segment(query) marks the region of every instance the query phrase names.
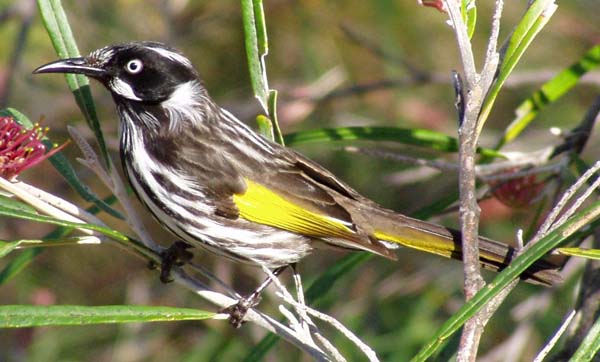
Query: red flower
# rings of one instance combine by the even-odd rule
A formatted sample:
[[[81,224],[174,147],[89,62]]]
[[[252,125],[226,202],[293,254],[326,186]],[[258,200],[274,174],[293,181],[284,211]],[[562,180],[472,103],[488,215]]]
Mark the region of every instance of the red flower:
[[[545,186],[545,181],[538,181],[536,175],[528,175],[522,177],[506,181],[492,181],[488,183],[492,190],[492,194],[500,201],[507,206],[514,208],[518,208],[522,209],[530,207],[539,197]]]
[[[0,117],[0,177],[11,179],[23,171],[38,164],[60,150],[64,145],[53,149],[46,154],[46,147],[41,141],[48,131],[47,127],[43,128],[39,124],[35,124],[32,129],[26,129],[11,117]]]
[[[436,8],[438,11],[446,13],[447,11],[445,4],[442,0],[417,0],[418,4],[425,7],[431,7]]]

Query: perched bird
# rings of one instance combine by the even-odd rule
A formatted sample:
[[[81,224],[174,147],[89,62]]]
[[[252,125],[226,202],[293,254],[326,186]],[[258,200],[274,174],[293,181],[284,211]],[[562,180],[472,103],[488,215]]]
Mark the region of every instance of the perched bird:
[[[120,154],[125,173],[135,193],[160,223],[183,241],[237,261],[277,268],[296,263],[321,245],[344,249],[368,251],[391,259],[396,259],[393,249],[402,246],[457,259],[462,259],[460,232],[448,228],[408,217],[382,207],[357,192],[326,169],[291,149],[283,147],[258,135],[211,99],[192,63],[179,52],[163,44],[154,42],[132,42],[100,48],[84,57],[59,60],[37,68],[33,73],[75,73],[84,74],[101,82],[112,94],[120,121]],[[499,271],[511,262],[515,250],[506,244],[481,237],[479,241],[481,266]],[[560,279],[554,264],[541,259],[529,268],[521,278],[549,286]]]

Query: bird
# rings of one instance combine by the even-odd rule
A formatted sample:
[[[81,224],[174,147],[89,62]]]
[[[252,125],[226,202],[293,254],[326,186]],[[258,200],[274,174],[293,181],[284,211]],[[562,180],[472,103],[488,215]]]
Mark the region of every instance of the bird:
[[[179,51],[163,43],[148,41],[137,41],[102,47],[86,56],[59,60],[38,67],[33,73],[65,73],[82,74],[100,82],[112,94],[119,120],[120,155],[125,175],[136,195],[160,224],[186,243],[235,261],[269,268],[279,272],[287,266],[292,266],[315,251],[338,249],[370,252],[389,259],[397,259],[395,248],[402,246],[462,261],[461,235],[459,231],[436,224],[412,218],[385,208],[356,191],[325,168],[294,150],[264,138],[213,101],[192,62]],[[516,254],[516,250],[507,244],[479,236],[480,262],[484,268],[498,271],[508,266]],[[541,258],[520,277],[532,283],[552,285],[560,280],[557,264]],[[251,297],[230,310],[233,324],[239,324],[247,308],[256,305]]]

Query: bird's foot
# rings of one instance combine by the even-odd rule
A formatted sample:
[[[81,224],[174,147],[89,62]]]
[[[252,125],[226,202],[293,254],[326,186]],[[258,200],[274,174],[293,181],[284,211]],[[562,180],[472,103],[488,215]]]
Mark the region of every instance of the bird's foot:
[[[229,322],[234,328],[238,328],[244,323],[244,319],[249,309],[253,308],[259,304],[261,299],[260,295],[252,293],[249,297],[240,298],[237,303],[222,309],[218,312],[220,313],[229,315]]]
[[[161,258],[160,269],[161,270],[160,277],[160,281],[166,284],[172,282],[173,280],[170,275],[171,271],[174,266],[183,266],[193,258],[193,255],[190,251],[186,250],[192,247],[192,246],[182,241],[176,241],[171,246],[160,253]],[[148,266],[153,269],[157,267],[156,263],[152,263]]]

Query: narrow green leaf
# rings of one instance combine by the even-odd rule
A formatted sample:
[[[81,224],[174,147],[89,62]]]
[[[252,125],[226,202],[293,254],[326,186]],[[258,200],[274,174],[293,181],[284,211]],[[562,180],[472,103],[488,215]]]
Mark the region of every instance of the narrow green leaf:
[[[7,255],[13,251],[20,245],[22,241],[4,241],[0,240],[0,258],[1,258]]]
[[[44,248],[35,248],[22,251],[13,258],[4,266],[0,272],[0,285],[4,284],[28,266],[34,258],[42,252]]]
[[[576,362],[582,362],[595,361],[597,356],[600,351],[600,317],[594,323],[590,329],[580,345],[569,361]]]
[[[34,208],[30,205],[24,203],[14,198],[5,196],[4,195],[0,195],[0,206],[5,208],[24,211],[29,212],[36,212],[35,208]]]
[[[275,138],[274,133],[273,124],[269,118],[263,115],[259,115],[256,117],[256,121],[258,126],[258,132],[264,137],[270,140],[270,141],[274,141]]]
[[[4,256],[9,253],[16,249],[16,248],[20,246],[39,247],[37,248],[52,246],[72,245],[80,243],[87,240],[90,236],[77,236],[73,237],[68,237],[53,239],[49,238],[41,239],[25,239],[10,241],[6,241],[0,240],[0,257]]]
[[[500,148],[505,144],[513,140],[534,120],[537,115],[543,108],[552,103],[564,95],[576,85],[583,75],[596,68],[600,65],[600,44],[593,47],[585,53],[581,59],[559,73],[549,81],[544,84],[541,88],[519,105],[516,111],[516,117],[507,128],[503,137],[496,148]]]
[[[443,345],[446,340],[460,329],[464,323],[476,313],[492,298],[499,293],[510,283],[520,275],[537,260],[541,258],[568,238],[577,230],[587,225],[591,216],[597,219],[600,208],[600,202],[597,202],[577,213],[573,216],[564,224],[541,239],[527,251],[515,259],[509,266],[496,276],[492,282],[488,284],[475,295],[471,300],[466,303],[448,320],[443,325],[432,339],[421,350],[411,361],[415,362],[425,361]]]
[[[535,24],[543,13],[555,0],[537,0],[532,2],[515,28],[509,38],[503,54],[505,60],[514,59],[515,57],[519,58],[522,53],[519,49],[522,48],[522,43],[526,41],[532,29],[535,28]],[[513,66],[512,61],[508,63],[503,62],[500,69],[504,69]]]
[[[13,117],[17,122],[18,123],[23,126],[27,129],[29,129],[33,128],[34,124],[29,120],[29,118],[22,113],[17,110],[13,108],[8,108],[0,110],[0,116],[4,116]]]
[[[295,145],[316,142],[357,140],[398,142],[404,144],[425,147],[444,152],[458,152],[458,144],[457,139],[442,133],[424,129],[408,129],[392,127],[344,127],[340,128],[328,128],[311,130],[288,134],[283,137],[286,145]],[[483,148],[478,148],[478,153],[487,157],[505,157],[499,152],[494,150]]]
[[[76,243],[80,240],[84,239],[86,237],[72,237],[74,238],[55,239],[49,240],[35,239],[24,239],[12,241],[8,241],[0,240],[0,258],[5,256],[20,246],[28,244],[35,245],[53,244],[51,245],[65,244],[63,245]]]
[[[600,249],[589,249],[574,247],[569,248],[559,248],[555,251],[563,255],[575,256],[590,259],[596,260],[600,260]]]
[[[268,113],[271,117],[273,128],[273,140],[281,145],[285,145],[284,139],[278,122],[277,111],[277,94],[278,94],[276,90],[270,90],[269,92]]]
[[[70,222],[39,214],[20,210],[17,210],[0,206],[0,215],[33,221],[34,221],[72,228],[82,228],[97,231],[105,235],[118,241],[128,242],[129,238],[120,232],[109,228],[91,224]]]
[[[45,27],[57,54],[61,58],[79,57],[80,53],[77,46],[65,13],[60,0],[37,0],[38,7]],[[108,153],[97,115],[91,92],[89,85],[89,80],[84,75],[65,74],[66,81],[75,98],[76,102],[80,108],[89,126],[92,130],[99,145],[102,156],[107,165],[110,165]]]
[[[476,24],[477,16],[477,11],[476,4],[475,0],[463,0],[461,4],[461,13],[463,18],[463,22],[467,25],[467,33],[470,40],[474,33]]]
[[[511,35],[507,44],[503,50],[498,76],[487,95],[479,117],[478,132],[480,132],[486,121],[503,84],[512,72],[525,51],[533,40],[546,24],[554,13],[556,6],[553,0],[539,0],[533,2]]]
[[[19,328],[41,326],[106,324],[169,321],[201,320],[213,318],[214,313],[195,309],[167,307],[125,305],[105,306],[87,306],[65,305],[40,306],[35,305],[5,305],[0,307],[0,328]]]
[[[29,249],[23,250],[10,260],[3,268],[0,272],[0,285],[5,283],[27,267],[35,257],[36,257],[43,252],[44,248],[33,248]],[[46,235],[45,238],[50,238],[48,239],[66,237],[72,230],[72,228],[59,227]]]
[[[262,2],[259,0],[241,0],[241,4],[245,43],[246,52],[250,75],[251,82],[254,94],[263,108],[265,112],[268,112],[268,88],[266,75],[266,71],[264,67],[264,53],[260,52],[266,50],[266,31],[264,31],[264,15],[262,12]],[[259,31],[264,33],[260,35],[263,38],[261,48],[259,48]],[[257,30],[258,25],[261,29]]]
[[[258,52],[261,58],[265,57],[268,53],[268,41],[267,34],[265,17],[263,8],[263,4],[262,0],[253,0],[253,10],[255,22],[255,27],[256,31]]]

